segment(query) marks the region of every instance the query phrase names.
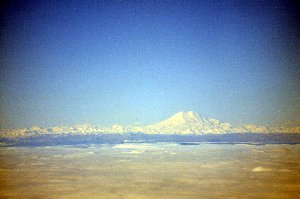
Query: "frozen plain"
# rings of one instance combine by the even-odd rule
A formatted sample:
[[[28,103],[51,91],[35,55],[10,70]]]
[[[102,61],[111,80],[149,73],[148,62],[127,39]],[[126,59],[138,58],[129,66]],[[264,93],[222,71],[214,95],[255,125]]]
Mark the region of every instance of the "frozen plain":
[[[268,145],[226,144],[216,144],[182,145],[178,143],[127,143],[114,145],[105,144],[101,145],[94,145],[27,147],[8,147],[0,148],[0,198],[300,198],[300,145],[288,145],[272,144]]]

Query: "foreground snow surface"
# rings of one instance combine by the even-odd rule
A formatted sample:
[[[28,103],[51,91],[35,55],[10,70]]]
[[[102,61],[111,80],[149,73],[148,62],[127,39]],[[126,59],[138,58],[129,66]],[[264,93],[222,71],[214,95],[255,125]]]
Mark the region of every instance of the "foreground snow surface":
[[[192,145],[173,143],[127,143],[115,145],[88,145],[66,146],[36,147],[14,147],[0,148],[0,198],[298,198],[300,193],[300,145],[256,145],[240,144],[235,145],[227,144],[200,144],[196,143]]]

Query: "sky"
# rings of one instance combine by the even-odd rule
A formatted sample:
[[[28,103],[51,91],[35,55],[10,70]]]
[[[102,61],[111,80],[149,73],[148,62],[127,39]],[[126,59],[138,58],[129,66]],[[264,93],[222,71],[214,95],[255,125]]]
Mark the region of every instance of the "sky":
[[[205,117],[215,118],[235,125],[250,124],[263,125],[286,124],[300,124],[300,86],[299,17],[297,4],[292,1],[210,1],[142,1],[113,0],[109,1],[29,1],[5,1],[1,4],[0,55],[0,128],[18,128],[36,126],[66,126],[86,123],[107,126],[115,124],[138,125],[150,124],[166,118],[180,111],[194,111]]]

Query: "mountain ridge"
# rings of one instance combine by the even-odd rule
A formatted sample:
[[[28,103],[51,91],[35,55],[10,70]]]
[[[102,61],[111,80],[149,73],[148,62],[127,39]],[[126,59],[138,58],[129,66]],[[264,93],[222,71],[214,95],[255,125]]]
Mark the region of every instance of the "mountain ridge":
[[[158,134],[172,134],[187,135],[191,134],[196,135],[215,134],[238,133],[300,133],[300,127],[270,127],[253,125],[235,126],[225,122],[216,119],[203,117],[197,113],[192,111],[186,112],[179,112],[164,120],[153,124],[142,126],[136,126],[114,125],[110,127],[102,127],[90,125],[78,125],[71,127],[51,127],[49,128],[35,127],[19,129],[0,129],[0,137],[4,138],[17,137],[24,137],[45,134],[83,134],[81,135],[90,134],[119,134],[132,132],[133,133]]]

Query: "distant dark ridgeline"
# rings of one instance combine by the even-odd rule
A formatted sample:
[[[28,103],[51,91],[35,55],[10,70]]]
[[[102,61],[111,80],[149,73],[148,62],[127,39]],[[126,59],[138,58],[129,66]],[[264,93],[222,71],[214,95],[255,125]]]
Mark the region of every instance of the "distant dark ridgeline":
[[[49,134],[30,137],[17,138],[11,139],[4,138],[0,138],[0,145],[5,147],[10,146],[42,146],[65,145],[92,144],[115,144],[129,142],[176,142],[181,143],[185,145],[190,145],[189,143],[201,142],[222,143],[234,144],[235,143],[244,143],[267,144],[300,144],[300,134],[289,134],[283,133],[279,134],[271,133],[267,134],[247,133],[239,133],[219,134],[197,135],[178,135],[156,134],[130,133],[126,133],[124,134],[109,134],[87,135],[69,135]]]

